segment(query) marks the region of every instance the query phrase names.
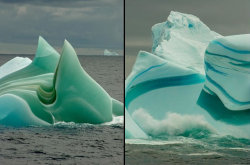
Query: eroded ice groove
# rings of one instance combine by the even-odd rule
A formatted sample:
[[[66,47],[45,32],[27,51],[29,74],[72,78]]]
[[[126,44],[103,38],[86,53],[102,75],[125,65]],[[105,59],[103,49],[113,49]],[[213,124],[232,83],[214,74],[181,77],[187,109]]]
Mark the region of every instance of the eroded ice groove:
[[[245,34],[243,35],[228,36],[215,40],[211,41],[206,50],[205,57],[206,79],[205,88],[207,92],[211,91],[217,95],[221,99],[223,103],[228,109],[233,110],[249,110],[250,108],[250,53],[250,34]]]
[[[184,14],[177,12],[171,12],[166,22],[154,25],[152,28],[153,34],[153,42],[152,53],[141,51],[139,53],[131,73],[126,80],[125,89],[126,124],[125,131],[125,135],[127,139],[146,138],[148,137],[155,138],[162,136],[185,136],[197,138],[216,135],[220,136],[229,135],[246,138],[250,138],[250,113],[249,109],[244,111],[232,111],[225,104],[210,85],[204,86],[205,80],[208,85],[208,75],[214,78],[219,74],[222,84],[232,90],[238,90],[240,76],[244,82],[240,89],[245,91],[239,94],[238,97],[245,98],[240,101],[247,101],[250,87],[247,83],[249,80],[249,60],[247,42],[239,41],[242,37],[223,37],[212,31],[196,17],[188,14]],[[219,50],[227,51],[227,57],[216,56],[211,53],[221,53]],[[225,72],[225,67],[233,66],[230,71]],[[211,48],[216,52],[210,50],[210,45],[215,45]],[[216,41],[222,41],[221,45]],[[211,51],[208,57],[208,50]],[[244,53],[238,56],[239,52]],[[206,75],[207,70],[210,73]],[[139,131],[143,133],[136,134]],[[228,75],[232,76],[229,79]]]
[[[65,40],[61,56],[41,37],[39,37],[38,48],[34,60],[28,66],[26,60],[24,61],[22,66],[27,65],[25,68],[16,67],[20,60],[14,60],[4,65],[4,69],[0,68],[0,71],[13,67],[18,68],[16,71],[9,74],[0,79],[0,123],[6,125],[18,126],[33,125],[46,125],[61,122],[90,123],[95,124],[108,122],[112,121],[113,115],[118,116],[123,115],[123,104],[116,100],[110,97],[108,93],[84,71],[79,62],[76,54],[72,46]]]

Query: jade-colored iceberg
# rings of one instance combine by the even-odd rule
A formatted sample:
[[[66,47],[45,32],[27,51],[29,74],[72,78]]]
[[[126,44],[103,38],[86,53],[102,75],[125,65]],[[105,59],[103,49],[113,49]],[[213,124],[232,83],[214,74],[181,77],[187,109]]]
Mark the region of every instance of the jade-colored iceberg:
[[[227,135],[243,138],[250,138],[250,73],[249,65],[250,59],[249,34],[224,37],[212,31],[196,17],[192,15],[175,12],[171,12],[167,21],[153,26],[153,42],[152,53],[140,51],[132,70],[126,81],[125,94],[125,113],[126,117],[125,130],[125,138],[155,138],[173,136],[184,136],[198,138],[206,137],[216,135],[222,136]]]
[[[110,97],[108,93],[94,80],[87,74],[81,66],[76,54],[73,48],[68,41],[65,40],[61,55],[56,52],[42,37],[39,37],[38,48],[34,59],[32,62],[26,59],[15,58],[4,65],[0,67],[0,73],[9,68],[9,74],[3,75],[0,81],[0,124],[16,126],[37,125],[47,125],[62,121],[65,122],[88,123],[97,124],[111,121],[114,116],[119,116],[123,115],[123,104],[120,102]]]

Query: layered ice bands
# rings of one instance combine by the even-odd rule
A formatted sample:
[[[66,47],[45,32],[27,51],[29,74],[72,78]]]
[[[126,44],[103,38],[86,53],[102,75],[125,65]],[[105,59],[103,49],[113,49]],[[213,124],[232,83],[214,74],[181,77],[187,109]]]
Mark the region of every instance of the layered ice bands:
[[[250,138],[250,119],[249,100],[250,96],[249,73],[249,35],[244,35],[224,37],[212,31],[196,17],[192,15],[175,12],[171,12],[166,22],[154,25],[152,28],[153,34],[153,44],[151,53],[143,51],[139,52],[131,73],[126,80],[125,89],[125,105],[126,111],[125,136],[127,139],[132,138],[163,138],[171,136],[183,136],[197,138],[201,138],[216,135],[222,136],[227,135],[246,138]],[[240,111],[232,111],[237,109],[245,109]]]
[[[0,67],[1,78],[0,81],[0,124],[16,126],[39,125],[49,125],[58,122],[63,122],[90,123],[94,124],[108,122],[112,120],[113,116],[119,116],[123,115],[123,104],[120,102],[110,97],[108,93],[94,80],[89,76],[81,66],[76,54],[73,48],[68,41],[65,40],[61,55],[56,52],[42,37],[39,37],[39,41],[37,51],[34,59],[32,62],[24,58],[15,58]]]
[[[250,110],[250,43],[250,34],[245,34],[243,35],[239,35],[229,36],[218,39],[211,41],[206,50],[205,55],[206,82],[204,88],[208,93],[215,94],[219,97],[227,108],[231,110]]]

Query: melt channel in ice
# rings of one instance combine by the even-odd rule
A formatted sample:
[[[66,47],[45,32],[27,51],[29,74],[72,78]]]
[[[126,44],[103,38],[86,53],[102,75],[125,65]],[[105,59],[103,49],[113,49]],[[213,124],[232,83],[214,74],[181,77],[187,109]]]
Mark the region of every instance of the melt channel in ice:
[[[157,24],[152,27],[153,39],[152,53],[140,51],[133,67],[132,71],[126,80],[125,89],[125,136],[127,139],[132,138],[142,138],[171,136],[206,137],[212,135],[229,135],[246,138],[250,138],[250,83],[250,71],[249,67],[250,57],[250,34],[224,37],[217,33],[212,31],[195,16],[172,11],[165,22]]]
[[[41,37],[39,37],[38,46],[34,60],[32,61],[27,58],[16,57],[0,67],[0,124],[5,125],[18,126],[41,125],[48,125],[60,122],[88,123],[95,124],[113,121],[113,116],[123,116],[123,104],[120,102],[110,97],[108,93],[94,80],[83,69],[73,48],[68,41],[65,40],[61,55],[54,49]]]

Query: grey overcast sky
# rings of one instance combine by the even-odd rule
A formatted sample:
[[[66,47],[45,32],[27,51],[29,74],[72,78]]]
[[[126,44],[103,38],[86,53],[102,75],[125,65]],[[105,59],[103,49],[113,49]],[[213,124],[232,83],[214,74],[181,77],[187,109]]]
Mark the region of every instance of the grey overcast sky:
[[[144,50],[151,51],[151,29],[152,25],[160,22],[164,22],[167,18],[171,10],[180,12],[185,13],[192,14],[200,18],[210,29],[219,33],[223,35],[228,35],[250,33],[250,0],[125,0],[125,39],[126,55],[137,55],[139,50]]]
[[[0,0],[0,53],[25,53],[34,54],[37,44],[38,36],[41,35],[53,46],[57,48],[61,48],[65,37],[76,49],[78,54],[102,54],[105,48],[118,51],[120,54],[123,50],[123,39],[124,41],[123,32],[124,27],[123,20],[123,0]]]

